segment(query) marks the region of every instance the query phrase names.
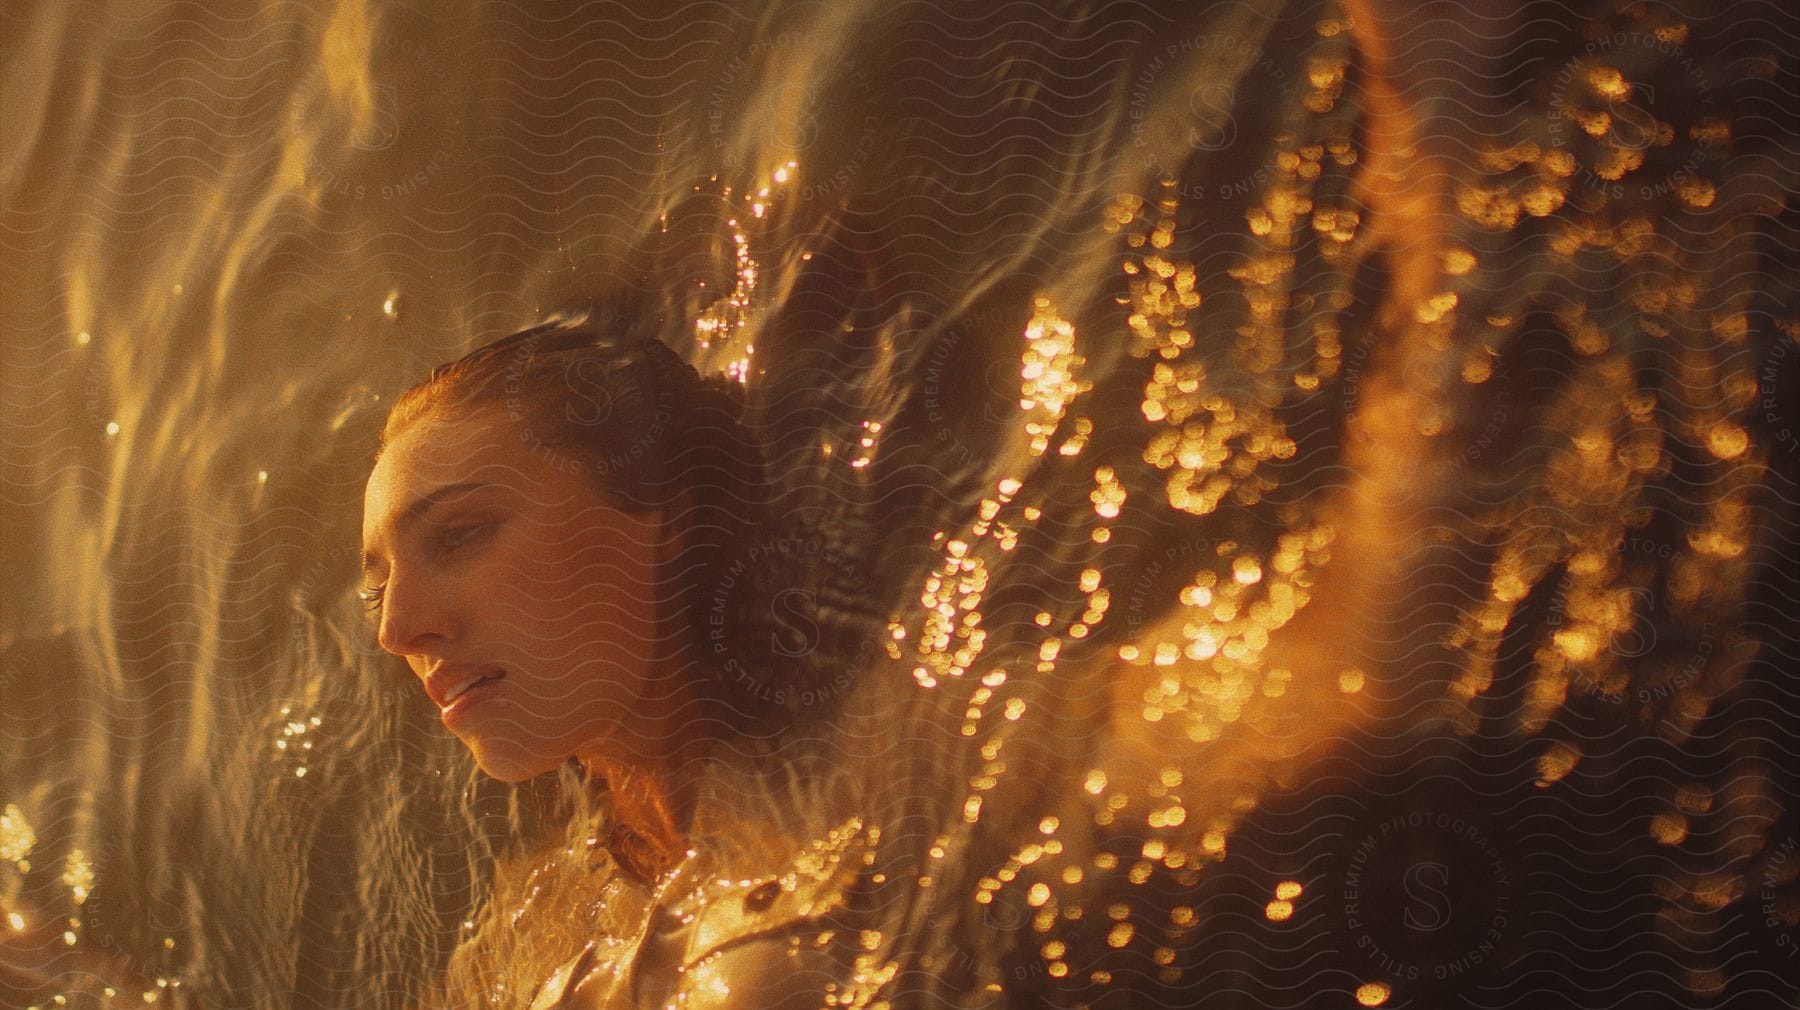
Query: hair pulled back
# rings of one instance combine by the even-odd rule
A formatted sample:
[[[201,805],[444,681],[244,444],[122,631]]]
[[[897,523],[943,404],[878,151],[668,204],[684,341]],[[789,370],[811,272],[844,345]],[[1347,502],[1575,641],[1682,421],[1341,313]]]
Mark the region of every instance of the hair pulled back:
[[[585,476],[605,504],[629,513],[661,512],[663,521],[686,531],[685,549],[672,563],[687,613],[677,617],[697,637],[730,549],[754,534],[768,504],[762,445],[743,422],[742,385],[722,377],[706,379],[656,336],[660,323],[626,303],[555,316],[437,367],[395,401],[384,424],[375,458],[411,426],[426,418],[458,418],[495,410],[513,422],[522,452],[563,470]]]

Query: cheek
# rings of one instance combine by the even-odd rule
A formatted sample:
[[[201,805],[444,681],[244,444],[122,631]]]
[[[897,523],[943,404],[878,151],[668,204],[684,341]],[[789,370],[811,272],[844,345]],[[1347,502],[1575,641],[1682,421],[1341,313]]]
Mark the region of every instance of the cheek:
[[[571,542],[561,562],[554,566],[564,586],[580,592],[588,601],[621,606],[653,598],[656,589],[652,547],[626,541],[614,535],[599,537],[591,536]]]
[[[535,649],[550,648],[565,656],[599,647],[621,661],[650,649],[658,598],[652,547],[635,543],[611,530],[561,527],[526,527],[488,554],[470,573],[477,597],[486,599],[486,612],[513,633],[537,641]]]

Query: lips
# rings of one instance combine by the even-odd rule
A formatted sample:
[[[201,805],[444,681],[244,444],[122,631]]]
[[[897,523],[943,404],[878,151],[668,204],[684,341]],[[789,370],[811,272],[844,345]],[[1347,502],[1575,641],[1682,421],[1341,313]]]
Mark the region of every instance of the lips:
[[[501,674],[497,673],[482,677],[448,693],[444,703],[446,707],[451,704],[458,698],[480,685],[499,678]]]
[[[443,664],[430,672],[425,679],[425,689],[434,702],[442,709],[447,708],[460,697],[479,685],[504,678],[504,671],[497,667],[478,664]]]

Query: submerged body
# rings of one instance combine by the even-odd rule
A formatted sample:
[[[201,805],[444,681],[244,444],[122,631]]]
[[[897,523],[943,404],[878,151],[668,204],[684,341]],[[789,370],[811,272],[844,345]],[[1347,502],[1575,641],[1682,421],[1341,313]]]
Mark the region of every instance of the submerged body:
[[[735,871],[720,868],[734,862],[715,851],[711,860],[697,855],[648,885],[615,874],[608,883],[606,903],[625,922],[599,932],[541,983],[528,1004],[531,1010],[558,1008],[601,1010],[665,1006],[702,1007],[817,1008],[852,987],[858,970],[854,900],[867,886],[867,835],[855,820],[799,849],[785,865],[760,865]]]
[[[864,944],[888,909],[875,860],[881,831],[854,815],[830,825],[820,796],[808,798],[808,827],[778,825],[782,815],[769,807],[775,793],[744,766],[708,761],[688,835],[691,843],[671,869],[647,873],[639,854],[648,842],[615,818],[609,796],[592,789],[582,795],[600,802],[570,816],[552,843],[503,867],[488,905],[454,956],[429,1006],[600,1010],[675,1007],[814,1008],[829,1005],[856,1005],[874,995],[882,979]]]

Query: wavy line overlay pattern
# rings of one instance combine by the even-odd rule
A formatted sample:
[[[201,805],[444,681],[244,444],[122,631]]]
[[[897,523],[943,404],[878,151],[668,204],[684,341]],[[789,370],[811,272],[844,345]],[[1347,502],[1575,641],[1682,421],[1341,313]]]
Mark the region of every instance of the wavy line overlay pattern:
[[[733,659],[739,613],[773,612],[779,661],[714,686],[735,707],[777,706],[782,724],[743,757],[803,772],[766,814],[816,838],[847,815],[868,830],[875,896],[834,1006],[1783,1007],[1800,994],[1800,828],[1791,777],[1800,749],[1800,537],[1799,20],[1787,3],[1749,2],[882,2],[125,4],[11,4],[0,32],[0,516],[0,1004],[410,1008],[448,975],[480,990],[442,1005],[519,1006],[607,920],[600,871],[568,861],[530,918],[513,854],[569,832],[554,775],[511,786],[483,777],[401,663],[380,649],[355,596],[363,488],[386,406],[431,367],[611,290],[653,306],[657,336],[732,393],[762,444],[775,510],[722,567],[691,617]],[[525,437],[517,467],[569,462]]]

